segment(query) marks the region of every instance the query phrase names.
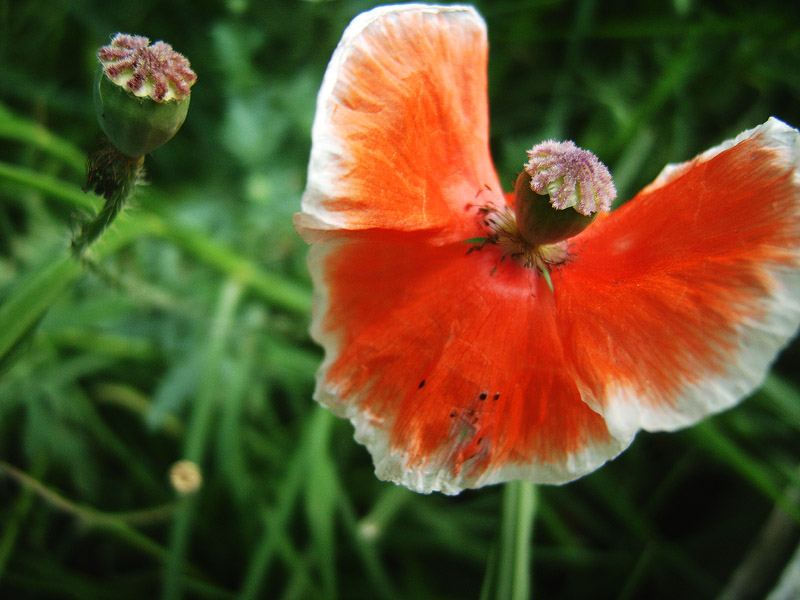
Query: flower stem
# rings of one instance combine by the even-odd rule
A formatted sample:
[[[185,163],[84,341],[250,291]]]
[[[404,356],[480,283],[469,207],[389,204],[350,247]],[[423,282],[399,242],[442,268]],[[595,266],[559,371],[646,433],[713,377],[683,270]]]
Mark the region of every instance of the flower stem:
[[[537,503],[537,491],[535,485],[529,482],[516,481],[505,484],[503,496],[503,509],[500,533],[499,554],[495,572],[494,593],[492,599],[527,600],[531,597],[532,571],[531,565],[532,555],[532,540]]]
[[[33,492],[49,505],[82,521],[85,525],[112,533],[129,545],[160,561],[164,560],[167,551],[155,541],[131,528],[126,520],[137,520],[137,513],[126,513],[122,519],[116,515],[102,512],[91,507],[73,502],[48,487],[33,477],[4,461],[0,461],[0,474],[10,478]]]
[[[242,295],[242,286],[234,280],[229,280],[222,288],[216,314],[212,322],[207,347],[208,351],[205,362],[204,376],[199,385],[195,406],[188,426],[183,454],[184,458],[199,465],[203,465],[209,437],[213,431],[213,427],[225,352],[225,347],[235,330],[236,314]],[[201,493],[184,496],[181,500],[172,525],[169,546],[169,553],[165,562],[164,584],[162,597],[166,600],[178,600],[184,596],[182,574],[185,569],[186,557],[190,544],[192,531],[199,507],[199,500]]]
[[[87,163],[87,172],[86,189],[91,189],[105,198],[105,204],[95,218],[83,226],[81,232],[72,244],[76,256],[81,257],[88,248],[107,228],[113,221],[133,194],[137,183],[143,171],[144,157],[131,158],[121,153],[113,146],[109,144],[90,157]]]

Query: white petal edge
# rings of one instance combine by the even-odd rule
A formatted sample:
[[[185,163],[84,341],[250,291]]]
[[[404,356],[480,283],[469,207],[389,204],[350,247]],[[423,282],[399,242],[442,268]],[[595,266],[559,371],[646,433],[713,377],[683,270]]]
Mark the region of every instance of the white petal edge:
[[[404,453],[390,453],[388,447],[388,436],[370,423],[368,419],[356,415],[350,419],[356,428],[355,439],[366,446],[372,455],[377,475],[380,479],[402,485],[418,493],[441,492],[448,495],[455,495],[467,489],[471,489],[518,480],[541,484],[565,484],[593,472],[625,450],[631,443],[632,437],[626,441],[611,436],[607,444],[590,446],[579,452],[569,455],[561,464],[508,464],[486,472],[478,478],[471,478],[461,474],[454,477],[449,470],[432,471],[406,468],[407,458]]]
[[[353,19],[346,29],[329,63],[317,98],[316,110],[312,128],[312,149],[309,162],[307,186],[301,201],[301,210],[306,216],[302,224],[313,225],[317,229],[347,229],[347,223],[341,214],[333,213],[324,208],[322,202],[328,198],[328,192],[337,187],[336,182],[347,175],[341,166],[344,150],[337,136],[330,129],[330,117],[336,106],[330,101],[341,71],[359,42],[362,34],[368,27],[390,15],[408,12],[420,12],[467,20],[486,33],[486,23],[473,7],[465,5],[442,6],[411,3],[381,6],[360,14]]]
[[[674,406],[653,406],[641,400],[635,392],[617,383],[610,383],[605,390],[606,404],[602,413],[612,434],[622,440],[629,439],[639,430],[656,431],[672,431],[693,425],[703,418],[734,406],[761,386],[772,364],[780,352],[796,335],[800,324],[800,231],[799,227],[796,247],[788,249],[795,257],[795,268],[767,268],[773,284],[772,294],[762,299],[764,318],[740,323],[738,335],[740,342],[738,350],[728,363],[726,371],[719,375],[685,387]],[[796,191],[795,215],[800,224],[800,132],[772,116],[768,121],[702,153],[692,160],[679,164],[669,164],[644,191],[652,191],[666,184],[697,164],[707,161],[744,140],[760,135],[764,148],[774,150],[776,162],[792,170],[791,182]]]

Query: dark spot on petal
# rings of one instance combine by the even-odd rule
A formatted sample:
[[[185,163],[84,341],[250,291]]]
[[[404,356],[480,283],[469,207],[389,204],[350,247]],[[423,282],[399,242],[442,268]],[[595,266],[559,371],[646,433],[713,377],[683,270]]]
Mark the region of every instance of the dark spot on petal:
[[[456,413],[455,412],[451,412],[449,416],[451,417],[449,418],[454,418],[456,417]]]
[[[481,400],[485,400],[486,399],[488,395],[487,392],[483,392],[479,395],[479,399]]]
[[[493,396],[493,400],[496,401],[499,399],[500,395],[500,393],[498,392]]]
[[[425,384],[425,379],[421,380],[418,386],[418,389],[421,389]]]

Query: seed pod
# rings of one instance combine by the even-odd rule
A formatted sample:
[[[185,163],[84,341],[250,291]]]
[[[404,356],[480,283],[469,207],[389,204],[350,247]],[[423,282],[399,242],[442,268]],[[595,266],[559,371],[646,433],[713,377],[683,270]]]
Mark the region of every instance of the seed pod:
[[[520,234],[530,245],[554,244],[576,235],[588,227],[596,218],[599,211],[609,211],[617,192],[607,168],[590,152],[579,148],[572,142],[558,142],[550,140],[538,144],[528,151],[529,161],[515,183],[514,211]]]
[[[531,175],[527,172],[522,170],[515,184],[515,198],[514,207],[517,224],[520,234],[530,245],[552,244],[562,241],[576,235],[593,223],[599,213],[584,215],[571,208],[561,210],[553,208],[550,197],[546,195],[541,195],[531,190]]]
[[[170,45],[160,41],[151,45],[149,38],[118,33],[109,45],[98,50],[99,67],[94,87],[94,103],[99,123],[105,134],[123,154],[133,157],[143,156],[157,148],[173,137],[185,120],[189,104],[191,87],[197,79],[187,59],[173,50]]]

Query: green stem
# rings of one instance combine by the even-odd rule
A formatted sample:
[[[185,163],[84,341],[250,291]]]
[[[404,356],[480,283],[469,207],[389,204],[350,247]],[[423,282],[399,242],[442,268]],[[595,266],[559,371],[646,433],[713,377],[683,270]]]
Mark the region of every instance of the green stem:
[[[242,295],[242,288],[237,282],[228,281],[222,289],[215,317],[211,325],[203,379],[199,388],[198,395],[187,431],[184,453],[184,458],[201,466],[205,455],[208,437],[213,428],[213,423],[217,399],[220,393],[219,388],[225,346],[234,329],[236,312]],[[184,497],[174,520],[170,538],[170,550],[165,565],[165,576],[163,596],[166,600],[177,600],[183,596],[182,581],[181,575],[183,570],[199,499],[199,494]]]
[[[0,179],[31,189],[37,190],[67,204],[94,213],[96,196],[84,192],[76,185],[68,183],[58,178],[27,168],[0,161]]]
[[[505,484],[503,499],[503,509],[500,534],[500,544],[493,598],[497,600],[505,599],[512,600],[527,600],[531,597],[532,549],[532,540],[537,502],[537,493],[534,483],[517,481]]]
[[[5,475],[16,481],[25,488],[32,491],[51,506],[61,511],[72,515],[79,519],[87,526],[105,530],[115,535],[122,540],[159,561],[163,561],[166,556],[166,550],[154,541],[131,528],[126,522],[115,515],[105,513],[84,505],[80,505],[66,498],[44,485],[36,479],[7,463],[0,461],[0,475]],[[130,518],[132,514],[128,513],[125,518]]]
[[[408,503],[412,493],[400,486],[393,486],[380,498],[368,516],[360,520],[357,517],[357,511],[348,495],[338,490],[337,496],[343,525],[352,538],[355,549],[363,565],[367,577],[376,591],[375,597],[387,600],[395,600],[403,597],[395,589],[386,566],[382,563],[380,535],[394,514],[403,508],[399,505]]]
[[[0,581],[2,581],[9,561],[13,554],[17,539],[27,516],[30,512],[32,508],[35,495],[33,489],[24,485],[22,491],[17,501],[11,510],[11,513],[5,525],[4,530],[0,539]],[[40,459],[35,462],[34,471],[37,476],[41,476],[46,470],[46,464],[44,460]],[[4,463],[0,462],[0,473],[2,473]]]
[[[146,395],[128,384],[109,382],[102,382],[92,387],[93,395],[97,402],[113,405],[131,412],[143,420],[152,408],[152,402]],[[179,438],[183,435],[184,429],[182,421],[173,414],[166,414],[161,427],[163,432],[175,438]]]
[[[133,192],[142,169],[143,157],[132,159],[123,156],[116,150],[105,149],[92,158],[87,184],[105,193],[106,203],[95,218],[84,227],[81,233],[73,242],[73,256],[66,255],[34,271],[8,296],[6,301],[0,308],[0,322],[3,326],[0,330],[0,367],[6,366],[35,329],[39,321],[50,306],[58,300],[83,271],[82,256],[89,246],[95,242],[115,218]],[[0,163],[0,178],[50,194],[85,209],[93,209],[94,204],[88,195],[59,180],[17,166]]]
[[[82,266],[69,255],[66,255],[29,275],[12,292],[0,307],[0,361],[4,361],[15,352],[35,327],[47,309],[58,300],[82,271]]]
[[[71,168],[79,172],[83,170],[85,161],[85,155],[71,143],[51,132],[40,123],[15,114],[4,105],[0,103],[0,138],[7,139],[20,142],[38,149],[62,161]]]
[[[249,288],[273,305],[297,314],[307,315],[311,307],[311,295],[308,289],[295,283],[288,278],[263,270],[251,260],[203,233],[154,213],[141,209],[136,212],[136,222],[127,224],[131,228],[136,227],[138,236],[146,233],[168,241],[220,272],[230,276]],[[0,162],[0,180],[6,180],[44,193],[68,206],[94,212],[97,195],[83,193],[77,186],[26,168]],[[94,251],[94,258],[99,258]]]
[[[286,278],[261,269],[253,261],[200,232],[175,222],[170,222],[155,214],[138,211],[137,216],[142,225],[154,235],[172,242],[179,247],[221,272],[227,274],[242,284],[251,288],[269,302],[274,305],[297,314],[307,315],[311,308],[311,295],[306,287],[300,286]]]
[[[143,169],[144,157],[130,158],[123,155],[113,147],[108,147],[101,150],[90,159],[88,168],[87,181],[87,186],[103,195],[106,201],[103,207],[93,220],[84,225],[79,236],[73,242],[73,250],[79,258],[88,248],[111,224],[133,194],[138,181]]]
[[[246,258],[200,232],[166,220],[158,215],[141,211],[137,213],[135,220],[120,219],[111,234],[98,239],[108,222],[110,208],[101,210],[93,225],[89,225],[76,242],[76,247],[93,242],[93,259],[100,261],[134,239],[149,234],[169,240],[207,264],[232,277],[241,284],[249,287],[273,305],[298,314],[307,314],[311,304],[310,294],[306,288],[278,275],[263,270]],[[0,370],[15,348],[19,348],[28,334],[51,305],[55,303],[84,271],[86,261],[77,260],[77,251],[73,256],[65,255],[36,269],[10,291],[0,309]],[[94,212],[97,195],[83,193],[77,186],[29,169],[0,162],[0,179],[45,193],[67,205]]]
[[[46,311],[56,302],[83,272],[83,264],[70,254],[66,254],[52,262],[37,269],[24,278],[7,296],[5,301],[0,307],[0,364],[24,341],[27,334],[33,330]],[[144,232],[131,221],[125,221],[125,227],[116,227],[114,236],[106,236],[95,246],[97,250],[95,258],[99,260],[111,254],[127,243]]]
[[[78,519],[87,527],[110,533],[121,541],[151,557],[161,564],[167,560],[168,554],[166,549],[149,537],[138,532],[132,525],[137,524],[151,524],[168,518],[175,510],[175,504],[168,504],[142,510],[120,513],[110,513],[101,511],[89,506],[76,503],[48,487],[30,475],[3,461],[0,461],[0,476],[5,475],[46,502],[51,506]],[[202,592],[202,597],[232,598],[231,594],[202,579],[198,568],[188,563],[181,575],[182,583],[190,590]]]
[[[755,488],[780,507],[798,524],[800,524],[800,507],[786,498],[782,489],[776,481],[774,474],[757,460],[738,446],[732,439],[719,429],[713,420],[706,420],[690,430],[696,440],[732,469],[737,472]]]
[[[331,411],[318,407],[312,413],[310,419],[305,422],[303,433],[291,456],[286,458],[287,468],[282,479],[277,485],[278,494],[273,504],[264,511],[264,529],[263,536],[250,556],[250,560],[238,598],[240,600],[257,600],[264,597],[263,588],[264,580],[277,554],[282,537],[289,531],[292,511],[304,485],[308,483],[308,452],[317,449],[316,438],[320,436],[327,437],[329,429],[333,426],[334,417]]]

